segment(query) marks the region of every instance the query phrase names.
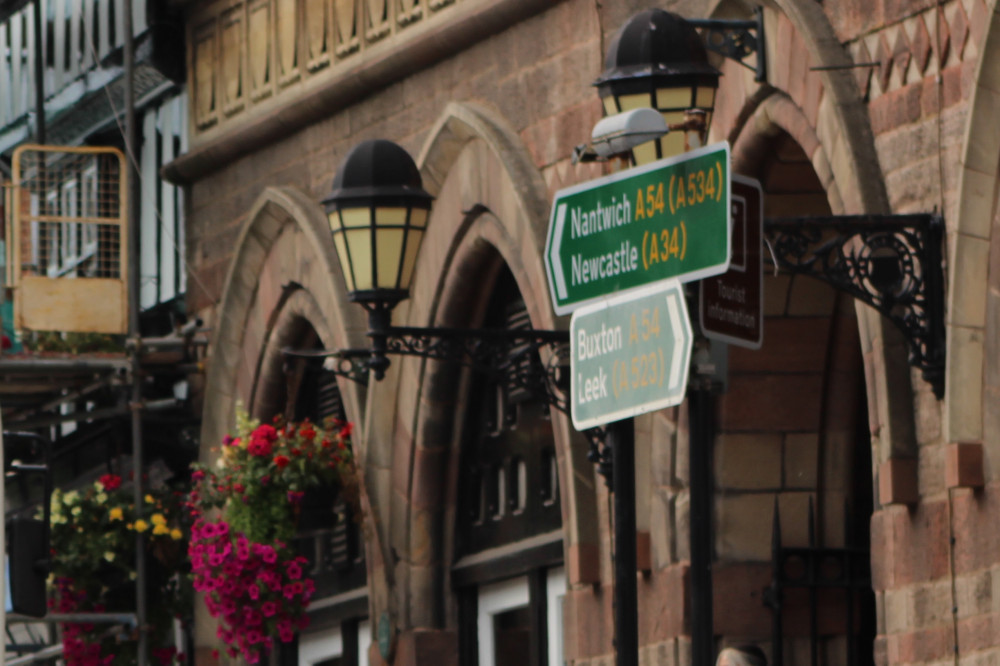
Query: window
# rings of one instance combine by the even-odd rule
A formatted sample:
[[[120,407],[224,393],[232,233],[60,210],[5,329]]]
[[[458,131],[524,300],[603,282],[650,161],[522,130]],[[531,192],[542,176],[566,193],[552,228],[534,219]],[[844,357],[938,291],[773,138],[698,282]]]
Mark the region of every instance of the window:
[[[542,661],[549,666],[562,666],[562,600],[566,590],[565,570],[560,567],[545,572],[542,577],[543,585],[538,587],[539,592],[533,596],[528,575],[482,586],[478,589],[477,604],[477,644],[478,666],[523,666],[530,663],[532,645],[544,645],[547,657]],[[540,626],[533,625],[532,617],[541,618]]]

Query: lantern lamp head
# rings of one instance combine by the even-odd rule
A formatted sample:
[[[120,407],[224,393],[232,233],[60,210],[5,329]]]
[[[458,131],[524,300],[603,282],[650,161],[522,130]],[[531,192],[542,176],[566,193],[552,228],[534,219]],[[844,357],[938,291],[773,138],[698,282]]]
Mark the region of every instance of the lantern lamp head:
[[[362,142],[350,150],[336,174],[331,192],[323,201],[337,253],[342,267],[350,299],[367,306],[392,308],[396,303],[408,297],[417,255],[425,231],[433,197],[423,189],[420,173],[414,161],[403,148],[388,140],[377,139]]]
[[[670,129],[680,128],[691,121],[691,111],[703,111],[705,120],[702,133],[706,134],[710,124],[720,72],[709,64],[707,52],[698,32],[688,21],[676,14],[660,9],[650,9],[636,14],[623,25],[610,44],[605,58],[605,70],[595,83],[603,102],[606,114],[611,115],[643,107],[655,108],[662,113]],[[678,154],[684,151],[685,132],[671,132],[658,140],[635,149],[637,162],[641,150],[650,151],[652,160]]]

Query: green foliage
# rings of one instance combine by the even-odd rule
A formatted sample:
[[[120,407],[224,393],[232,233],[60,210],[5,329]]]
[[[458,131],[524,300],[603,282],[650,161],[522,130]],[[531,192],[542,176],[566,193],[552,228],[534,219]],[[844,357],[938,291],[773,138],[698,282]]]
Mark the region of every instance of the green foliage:
[[[49,352],[79,354],[84,353],[107,352],[120,353],[125,351],[125,336],[99,333],[40,331],[35,331],[24,335],[22,343],[26,350],[37,352]]]
[[[299,424],[287,423],[279,415],[272,425],[262,425],[238,407],[236,437],[227,436],[223,441],[219,458],[214,466],[197,464],[194,479],[202,481],[192,494],[192,501],[200,512],[221,508],[233,530],[244,534],[252,542],[261,543],[288,542],[294,535],[301,499],[306,490],[323,486],[337,486],[348,501],[357,504],[357,475],[354,458],[349,442],[352,426],[329,418],[318,428],[307,420]]]

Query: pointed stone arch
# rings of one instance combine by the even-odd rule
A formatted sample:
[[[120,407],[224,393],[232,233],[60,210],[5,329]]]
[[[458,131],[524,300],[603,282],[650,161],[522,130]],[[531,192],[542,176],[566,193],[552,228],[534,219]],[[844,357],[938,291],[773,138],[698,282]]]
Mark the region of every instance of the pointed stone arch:
[[[712,126],[723,128],[738,151],[753,150],[745,141],[768,131],[769,124],[786,130],[804,149],[826,190],[832,214],[891,213],[866,105],[850,72],[851,57],[838,40],[820,4],[777,0],[774,7],[765,9],[769,69],[767,85],[754,82],[752,74],[733,62],[724,63],[718,96],[721,104]],[[913,391],[907,359],[908,349],[902,335],[869,307],[858,304],[857,315],[865,361],[871,431],[881,461],[899,455],[916,456],[913,410]],[[733,12],[735,4],[723,1],[714,9],[716,14]]]
[[[946,333],[947,345],[945,406],[942,432],[945,443],[998,441],[1000,423],[992,422],[988,415],[997,410],[988,407],[1000,394],[1000,374],[996,361],[1000,348],[997,344],[1000,276],[990,269],[999,251],[993,231],[1000,199],[1000,127],[995,111],[1000,105],[1000,61],[995,57],[1000,45],[1000,7],[996,0],[988,0],[989,18],[975,71],[974,86],[969,99],[969,115],[961,155],[956,215],[954,220],[947,220],[948,280]],[[987,479],[996,476],[996,456],[988,456],[987,460],[993,460]]]
[[[534,328],[566,328],[568,320],[556,318],[551,308],[542,260],[548,216],[548,193],[542,178],[516,133],[485,109],[468,103],[450,103],[427,137],[418,160],[426,189],[437,197],[415,270],[411,298],[398,306],[393,318],[397,324],[468,327],[477,325],[485,292],[499,268],[504,264],[512,271]],[[370,418],[372,463],[380,468],[379,499],[390,504],[388,525],[380,526],[393,558],[396,621],[401,630],[446,626],[450,601],[449,571],[454,527],[456,466],[454,453],[462,437],[455,418],[464,404],[461,373],[442,364],[409,358],[394,360],[386,381],[371,387],[371,404],[393,405],[392,413]],[[586,460],[586,447],[580,435],[572,432],[568,419],[553,413],[563,517],[564,550],[570,582],[594,581],[598,562],[598,540],[593,466]]]
[[[348,302],[346,288],[321,207],[308,196],[294,187],[268,187],[262,192],[247,215],[235,243],[220,302],[211,321],[210,361],[206,374],[202,412],[201,441],[201,460],[211,457],[211,450],[234,425],[234,411],[238,401],[253,411],[268,411],[260,403],[259,385],[273,379],[276,360],[280,369],[280,348],[290,329],[307,324],[312,327],[327,350],[364,345],[364,324],[361,309]],[[354,383],[342,380],[339,387],[348,418],[360,424],[363,416],[363,391]],[[195,645],[206,646],[214,642],[214,626],[207,616],[196,624]],[[364,432],[354,438],[363,462]],[[369,557],[369,567],[378,559]],[[207,612],[199,605],[197,613]]]

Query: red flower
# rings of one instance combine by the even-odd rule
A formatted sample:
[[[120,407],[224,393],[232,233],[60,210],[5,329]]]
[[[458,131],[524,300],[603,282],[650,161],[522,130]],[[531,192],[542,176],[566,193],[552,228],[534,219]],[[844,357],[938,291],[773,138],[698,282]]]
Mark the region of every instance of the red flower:
[[[100,477],[99,481],[106,490],[116,490],[121,486],[122,480],[120,476],[113,474],[105,474]]]
[[[353,429],[353,423],[347,422],[340,431],[340,436],[344,438],[350,437],[352,433]]]
[[[316,435],[316,431],[312,427],[311,425],[307,425],[299,431],[304,439],[311,441]]]
[[[331,446],[331,442],[327,439],[323,439],[321,443],[322,448],[328,448]]]
[[[278,436],[274,427],[265,424],[257,427],[253,432],[251,436],[252,439],[265,439],[269,442],[274,442]]]
[[[289,458],[283,455],[279,455],[274,458],[274,462],[278,469],[282,469],[288,465],[290,461]]]
[[[297,448],[291,448],[290,452],[292,456],[297,456],[301,455],[301,450]]]

